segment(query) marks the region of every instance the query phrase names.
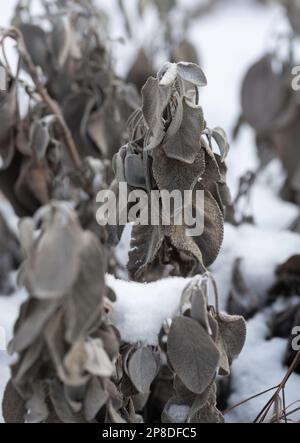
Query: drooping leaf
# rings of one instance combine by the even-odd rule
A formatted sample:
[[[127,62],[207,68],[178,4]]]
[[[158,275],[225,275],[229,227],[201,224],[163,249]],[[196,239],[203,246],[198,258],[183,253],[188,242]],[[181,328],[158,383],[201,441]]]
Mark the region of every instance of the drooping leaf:
[[[24,423],[26,410],[25,403],[24,401],[15,388],[11,380],[6,387],[4,394],[2,406],[3,414],[6,423]]]
[[[26,313],[26,319],[22,321],[18,328],[16,329],[14,337],[12,341],[9,346],[10,352],[20,352],[27,348],[31,344],[38,338],[41,333],[47,322],[57,309],[59,305],[57,301],[53,300],[43,300],[39,301],[33,299],[26,302],[27,306]]]
[[[47,392],[46,387],[46,383],[42,382],[37,382],[32,386],[33,394],[30,399],[26,403],[26,408],[28,412],[26,416],[26,423],[41,423],[46,421],[49,415],[49,410],[46,402]]]
[[[146,347],[141,347],[134,352],[129,361],[128,366],[128,370],[130,379],[136,388],[140,393],[148,393],[150,389],[150,386],[154,379],[157,373],[157,363],[150,349]]]
[[[193,190],[194,186],[205,170],[205,159],[203,150],[200,150],[195,159],[194,163],[190,164],[185,163],[179,160],[168,158],[162,149],[156,149],[153,153],[153,175],[160,190],[166,190],[170,192],[176,189],[182,193],[186,190]]]
[[[220,314],[217,318],[218,323],[219,327],[219,335],[224,347],[224,350],[228,358],[229,365],[231,365],[233,361],[241,352],[244,346],[246,339],[246,323],[243,317],[239,316],[231,316],[224,314]]]
[[[98,378],[93,376],[88,385],[84,402],[84,408],[85,416],[88,421],[92,421],[106,402],[108,398],[108,394],[103,388]]]
[[[8,91],[0,91],[0,118],[1,122],[0,135],[0,169],[3,170],[7,168],[10,165],[15,152],[15,127],[17,123],[17,91],[16,82],[12,81],[8,86]]]
[[[250,69],[245,78],[242,89],[242,98],[243,118],[261,134],[270,129],[275,119],[278,115],[284,103],[285,97],[280,76],[272,69],[272,58],[268,55],[261,59]]]
[[[142,226],[138,225],[133,227],[132,232],[132,236],[129,254],[128,270],[131,276],[138,279],[141,278],[142,274],[146,271],[147,267],[153,263],[160,248],[163,242],[164,238],[162,230],[159,226]]]
[[[51,206],[48,210],[45,220],[47,228],[38,240],[35,248],[35,252],[28,263],[29,267],[29,283],[36,297],[41,299],[58,298],[62,297],[70,288],[76,278],[80,263],[79,257],[80,245],[77,238],[80,234],[80,228],[77,221],[58,207]]]
[[[187,62],[179,62],[177,65],[177,71],[181,78],[186,81],[196,86],[202,87],[207,85],[207,80],[205,75],[201,68],[196,64],[195,63]]]
[[[218,127],[216,128],[214,128],[212,132],[212,136],[215,140],[217,143],[220,150],[221,158],[222,161],[224,161],[229,151],[229,144],[226,135],[225,131],[222,128]]]
[[[106,352],[100,339],[90,339],[85,345],[85,349],[87,353],[87,359],[85,367],[88,372],[94,375],[101,377],[109,377],[113,374],[114,370],[114,366],[108,356]]]
[[[52,36],[52,48],[54,57],[58,67],[62,67],[65,63],[69,54],[71,43],[72,36],[70,23],[69,22],[68,17],[59,17],[55,22],[51,36]]]
[[[169,359],[176,373],[189,390],[195,393],[202,394],[205,390],[214,379],[219,359],[219,353],[214,343],[202,326],[194,320],[184,317],[178,317],[173,320],[168,338],[167,353]]]
[[[165,139],[164,144],[164,150],[167,156],[167,157],[181,161],[190,164],[194,163],[197,156],[200,150],[200,137],[205,125],[202,107],[190,104],[184,97],[183,102],[183,117],[179,131],[174,135]]]
[[[159,80],[151,76],[147,81],[142,90],[142,95],[143,99],[142,106],[143,115],[147,125],[152,134],[153,138],[151,141],[151,147],[156,147],[162,140],[164,136],[165,130],[163,121],[162,117],[163,113],[169,102],[171,95],[171,90],[170,86],[164,86],[159,84]]]

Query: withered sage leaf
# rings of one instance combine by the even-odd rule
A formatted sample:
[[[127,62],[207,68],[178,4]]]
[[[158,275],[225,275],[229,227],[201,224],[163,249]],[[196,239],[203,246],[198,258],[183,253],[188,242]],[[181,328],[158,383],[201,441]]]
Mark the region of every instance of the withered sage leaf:
[[[150,386],[154,379],[157,373],[157,362],[152,352],[148,347],[142,347],[137,349],[130,358],[128,364],[128,370],[130,379],[136,388],[140,393],[148,393],[150,389]]]
[[[192,319],[185,317],[178,317],[173,320],[168,338],[167,353],[169,359],[176,373],[189,390],[195,393],[200,394],[204,392],[215,377],[219,359],[219,353],[215,344],[202,326]]]

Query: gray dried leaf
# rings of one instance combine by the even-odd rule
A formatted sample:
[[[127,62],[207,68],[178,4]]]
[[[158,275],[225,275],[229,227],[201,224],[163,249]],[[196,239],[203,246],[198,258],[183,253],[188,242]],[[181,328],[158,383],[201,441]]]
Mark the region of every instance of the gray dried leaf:
[[[63,363],[63,369],[60,373],[60,377],[64,384],[71,387],[76,387],[84,385],[87,381],[88,377],[85,371],[87,364],[88,355],[83,338],[74,343],[69,351],[64,358]]]
[[[24,252],[27,257],[31,255],[33,251],[34,241],[34,232],[35,228],[33,220],[31,218],[27,217],[28,218],[21,219],[19,223],[19,232],[20,242],[23,248]]]
[[[90,374],[95,375],[101,377],[110,377],[114,372],[115,368],[105,350],[101,339],[89,339],[85,344],[85,350],[87,354],[87,359],[85,363],[85,368]]]
[[[77,386],[72,386],[64,385],[64,393],[66,400],[74,413],[78,413],[82,411],[82,403],[84,395],[85,395],[86,387],[85,385]]]
[[[0,91],[0,118],[1,122],[0,135],[0,170],[3,170],[9,167],[13,158],[15,151],[15,128],[17,121],[17,89],[15,81],[12,81],[9,86],[7,91]]]
[[[102,307],[103,297],[105,293],[104,274],[105,264],[102,250],[98,238],[92,233],[87,231],[80,234],[80,239],[81,249],[79,257],[80,260],[77,278],[67,297],[66,306],[66,315],[67,323],[65,335],[67,342],[72,343],[81,336],[89,332],[90,328],[100,320],[100,314]],[[81,294],[85,294],[84,298]]]
[[[224,314],[219,314],[217,318],[218,323],[219,327],[219,335],[223,344],[230,366],[233,361],[241,352],[244,346],[246,339],[246,323],[243,317],[239,316],[231,316]]]
[[[148,266],[152,264],[156,258],[158,252],[163,243],[164,237],[163,232],[160,226],[153,226],[149,225],[145,226],[135,225],[132,230],[132,235],[129,254],[128,270],[131,276],[135,279],[140,279],[145,271],[146,272]]]
[[[259,133],[263,133],[270,129],[275,119],[278,115],[284,103],[285,97],[284,91],[281,79],[279,75],[275,73],[272,67],[272,60],[270,55],[266,55],[260,60],[250,69],[245,78],[242,88],[242,100],[243,118]]]
[[[181,41],[176,45],[171,48],[171,52],[170,57],[172,62],[178,63],[182,61],[186,62],[190,62],[195,64],[199,64],[199,60],[197,51],[194,45],[189,41],[185,39]]]
[[[174,389],[176,394],[176,398],[180,399],[183,403],[189,406],[190,406],[194,403],[196,396],[196,394],[192,392],[186,387],[178,376],[179,375],[175,375],[174,382]]]
[[[128,422],[131,423],[144,423],[142,415],[136,414],[135,407],[132,398],[130,398],[128,404],[127,408],[128,410]]]
[[[153,151],[152,155],[153,157],[153,176],[160,190],[165,190],[172,192],[174,189],[179,190],[183,193],[186,190],[193,190],[193,189],[199,178],[205,172],[205,158],[203,150],[199,150],[195,158],[194,163],[188,164],[178,160],[167,157],[163,150],[160,148]]]
[[[140,155],[133,154],[128,154],[125,158],[125,165],[124,163],[125,171],[125,181],[127,181],[128,185],[137,188],[142,188],[146,189],[145,173],[143,161]]]
[[[71,45],[72,34],[71,29],[70,23],[68,17],[60,17],[56,20],[53,28],[53,32],[51,34],[51,41],[53,54],[56,62],[59,68],[64,65],[68,57]]]
[[[219,353],[214,343],[202,326],[192,319],[185,317],[178,317],[173,320],[168,338],[167,353],[169,359],[176,373],[188,389],[193,392],[199,394],[203,393],[211,383],[215,377],[219,359]]]
[[[208,303],[206,294],[204,292],[201,287],[194,291],[191,302],[191,317],[199,322],[205,330],[209,333],[210,331],[209,317],[208,310]]]
[[[37,368],[41,360],[41,354],[44,346],[44,342],[41,336],[40,338],[33,343],[31,345],[23,354],[20,358],[18,364],[16,373],[14,375],[14,381],[17,386],[22,383],[23,379],[28,376],[28,374],[32,369],[33,367]]]
[[[122,146],[124,147],[120,148],[119,152],[115,154],[112,160],[112,167],[115,174],[115,179],[116,177],[117,182],[126,182],[125,173],[124,161],[126,156],[127,148],[126,146]]]
[[[194,264],[193,269],[190,270],[190,275],[194,274],[200,266],[204,272],[204,267],[202,251],[200,250],[193,237],[186,235],[186,230],[185,226],[176,225],[172,226],[165,226],[164,229],[165,235],[170,238],[172,245],[178,250],[187,253],[192,260],[194,257]]]
[[[49,319],[50,319],[58,308],[59,305],[57,301],[45,300],[40,300],[30,299],[26,304],[26,317],[20,324],[16,330],[14,337],[12,341],[9,346],[9,350],[11,353],[16,352],[21,352],[33,343],[40,335]]]
[[[193,85],[201,87],[207,85],[207,80],[205,75],[201,68],[196,64],[195,63],[185,62],[179,62],[177,65],[177,71],[181,78],[186,81],[193,84]]]
[[[141,347],[135,351],[129,360],[128,365],[128,370],[130,379],[137,390],[141,393],[148,393],[150,389],[150,386],[154,379],[158,371],[157,362],[152,352],[149,348],[145,347]]]
[[[201,409],[205,408],[206,405],[212,397],[216,399],[216,384],[214,383],[208,387],[203,393],[196,396],[191,406],[187,420],[187,422],[193,422],[193,418]]]
[[[117,410],[118,410],[122,407],[123,403],[123,399],[122,394],[113,382],[109,379],[105,379],[104,384],[105,388],[109,395],[110,400],[112,403],[113,407]]]
[[[30,129],[30,144],[33,151],[37,156],[38,159],[41,160],[45,157],[48,145],[49,145],[50,140],[50,136],[49,131],[47,127],[43,121],[36,120],[32,125]]]
[[[224,161],[228,154],[230,148],[225,131],[221,128],[217,127],[212,130],[212,136],[215,140],[219,148],[221,156],[221,160]]]
[[[180,93],[176,91],[172,96],[171,119],[166,131],[166,135],[165,138],[173,137],[179,130],[182,123],[184,107],[183,109],[183,97],[182,99],[183,90],[180,90]],[[182,89],[181,85],[179,81],[177,81],[178,86]],[[175,109],[172,108],[175,106]]]
[[[154,143],[152,140],[151,146],[155,147],[161,142],[164,136],[165,130],[163,121],[162,117],[163,113],[169,102],[172,93],[171,87],[167,86],[163,86],[159,85],[159,80],[151,76],[147,81],[142,90],[142,109],[144,118],[147,125],[151,132],[154,137]]]
[[[223,215],[217,203],[211,194],[211,193],[205,190],[204,193],[204,231],[202,235],[194,238],[194,239],[200,250],[202,254],[203,260],[205,267],[209,267],[216,259],[220,251],[224,236],[224,220]],[[201,184],[195,188],[201,189]],[[197,208],[198,213],[201,209]],[[201,216],[203,217],[203,213]]]
[[[50,398],[56,413],[60,420],[64,423],[85,423],[84,417],[80,414],[74,414],[71,408],[67,402],[64,394],[64,390],[63,385],[56,380],[50,382],[49,390]]]
[[[49,53],[48,49],[47,36],[44,30],[40,27],[36,25],[26,23],[18,23],[18,27],[22,33],[25,44],[28,51],[35,66],[41,67],[44,72],[47,72],[49,64]]]
[[[117,411],[116,411],[111,402],[109,402],[107,406],[107,409],[108,415],[111,421],[111,423],[120,424],[126,423],[126,422]]]
[[[70,289],[74,281],[77,276],[80,263],[80,243],[78,239],[81,233],[81,229],[77,221],[73,215],[67,213],[61,207],[53,205],[46,209],[46,213],[43,221],[44,223],[42,232],[35,245],[34,254],[29,258],[28,267],[28,277],[30,288],[36,297],[40,299],[60,298]],[[57,251],[60,251],[58,255]]]
[[[296,0],[284,0],[284,4],[287,9],[288,17],[290,21],[292,27],[295,34],[300,35],[300,6],[298,1]]]
[[[153,75],[154,71],[153,65],[151,61],[145,52],[144,47],[141,47],[138,52],[136,57],[127,75],[126,79],[128,83],[132,83],[136,85],[139,91],[141,90],[143,86],[146,82],[149,76]]]
[[[3,416],[6,423],[24,423],[25,419],[26,408],[25,403],[21,396],[19,394],[14,386],[12,381],[9,381],[5,389],[2,406]]]
[[[49,415],[49,411],[48,407],[46,403],[47,393],[47,388],[45,382],[37,382],[32,386],[33,394],[30,399],[26,403],[26,410],[27,408],[26,421],[28,423],[41,423],[46,421]]]
[[[193,105],[184,98],[183,101],[183,117],[180,128],[176,134],[170,137],[166,137],[164,141],[164,150],[167,156],[167,157],[181,161],[190,164],[194,163],[196,158],[199,153],[201,148],[200,143],[200,139],[201,133],[204,129],[205,125],[202,107]]]
[[[162,86],[173,86],[176,80],[177,76],[177,65],[174,63],[166,62],[158,72],[157,76],[159,80],[159,85]]]
[[[96,416],[103,406],[104,406],[108,399],[108,394],[103,388],[100,381],[97,377],[92,377],[88,384],[84,400],[84,410],[85,416],[88,421],[92,421]]]
[[[15,195],[17,199],[23,206],[23,210],[22,215],[27,215],[36,212],[40,205],[45,205],[49,203],[50,199],[50,171],[45,162],[39,163],[32,158],[26,159],[25,158],[21,164],[21,168],[14,189]]]
[[[101,330],[98,331],[97,336],[102,340],[104,348],[106,351],[108,355],[111,360],[115,360],[118,355],[119,351],[120,343],[120,338],[119,331],[115,327],[102,324]]]
[[[213,424],[220,424],[225,422],[224,418],[220,411],[216,407],[216,390],[215,385],[210,387],[207,393],[207,397],[205,398],[206,402],[204,406],[200,409],[193,415],[190,414],[188,422],[190,423]],[[201,404],[201,399],[200,402]]]

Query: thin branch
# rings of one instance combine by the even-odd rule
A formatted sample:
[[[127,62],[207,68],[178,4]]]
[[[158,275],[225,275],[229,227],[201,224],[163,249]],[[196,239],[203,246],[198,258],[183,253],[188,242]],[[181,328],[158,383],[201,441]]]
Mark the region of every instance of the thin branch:
[[[254,395],[247,399],[242,401],[234,406],[227,409],[223,412],[223,415],[225,415],[229,413],[233,410],[249,402],[254,399],[258,398],[263,395],[275,390],[276,389],[280,386],[278,385],[277,385],[262,392],[258,394]]]
[[[271,408],[277,397],[282,391],[285,387],[289,379],[294,372],[298,365],[300,361],[300,352],[299,350],[293,361],[284,378],[280,384],[276,392],[264,407],[256,418],[254,422],[255,423],[263,423],[267,416]]]

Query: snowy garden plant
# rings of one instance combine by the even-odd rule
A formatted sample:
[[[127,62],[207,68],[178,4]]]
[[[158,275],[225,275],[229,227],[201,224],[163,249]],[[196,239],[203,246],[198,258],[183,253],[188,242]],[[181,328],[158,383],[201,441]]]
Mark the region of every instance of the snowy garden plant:
[[[126,127],[118,124],[119,133],[112,133],[106,120],[108,110],[127,116],[136,97],[127,85],[112,75],[107,52],[95,27],[101,22],[101,12],[92,17],[84,5],[73,8],[73,2],[67,1],[66,7],[70,14],[58,20],[59,2],[47,6],[45,18],[52,29],[47,31],[31,17],[29,5],[20,4],[16,11],[13,27],[3,33],[2,44],[5,49],[6,39],[15,39],[19,61],[16,75],[6,65],[9,88],[1,97],[1,113],[7,124],[1,131],[3,160],[1,179],[7,185],[8,173],[16,176],[16,184],[6,187],[5,191],[17,213],[25,217],[19,222],[19,236],[24,258],[18,274],[18,284],[26,288],[27,298],[21,309],[8,350],[19,355],[3,398],[3,414],[6,422],[140,422],[153,419],[165,422],[223,422],[223,416],[217,408],[217,375],[229,376],[232,360],[238,356],[245,342],[246,328],[243,318],[219,313],[216,284],[207,268],[217,257],[223,238],[224,211],[230,195],[226,183],[225,157],[228,151],[226,136],[220,128],[208,130],[199,101],[199,88],[206,84],[206,77],[196,64],[184,62],[166,64],[156,76],[148,79],[142,91],[142,104],[131,118],[128,141],[114,158],[112,170],[110,160],[116,144],[126,137]],[[121,179],[132,189],[180,191],[200,189],[205,192],[204,233],[194,238],[186,236],[185,226],[132,226],[132,243],[128,265],[129,275],[138,280],[151,281],[168,275],[195,276],[172,302],[173,314],[161,319],[153,344],[136,335],[130,342],[122,335],[121,312],[113,313],[117,297],[105,278],[121,228],[114,234],[98,226],[93,218],[97,190],[110,186],[112,190]],[[17,91],[22,88],[29,100],[28,112],[21,119]],[[209,304],[210,284],[215,293],[215,304]],[[163,398],[156,388],[166,379]],[[212,139],[218,143],[220,154],[213,153]],[[23,69],[30,76],[31,82],[21,80]],[[197,213],[202,210],[194,199],[190,203]],[[90,33],[89,39],[83,37],[82,31]],[[161,413],[161,418],[154,417],[154,411]]]

